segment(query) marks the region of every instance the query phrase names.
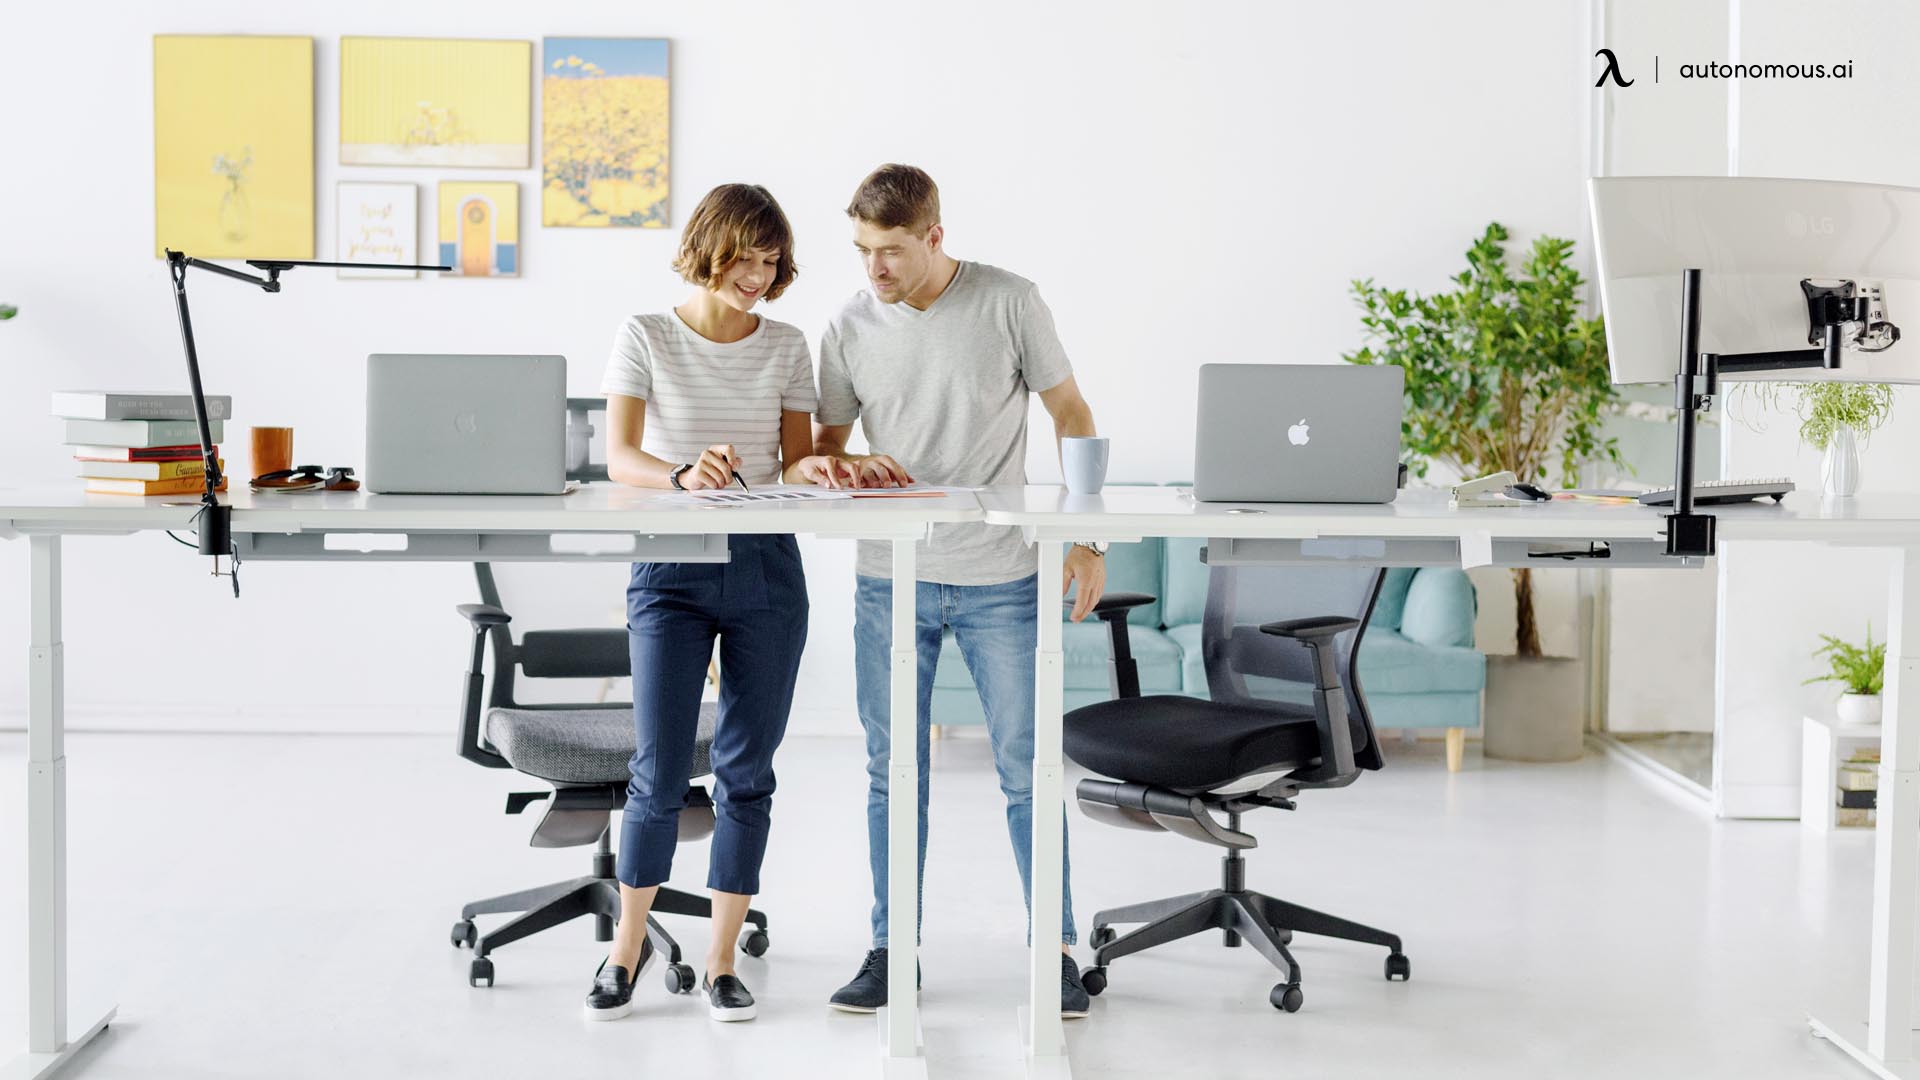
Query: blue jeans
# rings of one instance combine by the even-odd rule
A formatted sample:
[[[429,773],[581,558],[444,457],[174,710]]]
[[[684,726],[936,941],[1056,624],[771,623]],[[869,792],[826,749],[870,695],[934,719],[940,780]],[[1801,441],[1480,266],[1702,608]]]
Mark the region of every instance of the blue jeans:
[[[999,783],[1006,800],[1006,819],[1031,925],[1032,785],[1037,604],[1037,575],[1017,581],[990,586],[960,586],[918,582],[916,598],[918,817],[918,882],[923,892],[928,830],[930,700],[943,630],[950,628],[982,701]],[[856,592],[855,633],[858,712],[866,734],[869,779],[868,830],[874,897],[872,928],[874,947],[888,944],[888,823],[892,626],[890,579],[858,576]],[[1076,942],[1063,823],[1062,902],[1062,941],[1070,945]]]
[[[716,729],[710,752],[716,821],[710,849],[708,888],[735,894],[756,895],[767,841],[775,777],[771,761],[786,729],[807,629],[809,605],[798,546],[791,535],[735,535],[727,538],[731,559],[725,564],[634,563],[628,594],[628,624],[636,738],[615,870],[620,882],[636,889],[666,882],[678,840],[678,820],[688,792],[702,691],[715,637],[719,637],[721,678]]]

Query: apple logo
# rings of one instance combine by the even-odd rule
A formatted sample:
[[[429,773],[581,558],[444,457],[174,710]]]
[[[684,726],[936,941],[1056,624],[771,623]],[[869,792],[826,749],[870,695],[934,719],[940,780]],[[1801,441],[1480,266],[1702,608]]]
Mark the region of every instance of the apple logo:
[[[1290,444],[1297,446],[1306,445],[1309,441],[1309,426],[1305,418],[1288,428],[1287,434]]]
[[[476,414],[470,411],[462,411],[454,416],[454,427],[463,434],[470,435],[476,434],[478,426]]]

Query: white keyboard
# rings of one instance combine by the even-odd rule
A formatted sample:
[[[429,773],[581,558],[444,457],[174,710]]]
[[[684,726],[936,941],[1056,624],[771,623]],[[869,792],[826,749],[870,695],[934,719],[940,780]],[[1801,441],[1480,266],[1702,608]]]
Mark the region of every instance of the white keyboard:
[[[1784,477],[1756,479],[1732,479],[1696,481],[1693,486],[1693,499],[1696,506],[1724,505],[1771,498],[1777,503],[1795,488],[1794,482]],[[1674,488],[1669,486],[1648,491],[1638,496],[1638,502],[1648,506],[1671,506],[1674,502]]]

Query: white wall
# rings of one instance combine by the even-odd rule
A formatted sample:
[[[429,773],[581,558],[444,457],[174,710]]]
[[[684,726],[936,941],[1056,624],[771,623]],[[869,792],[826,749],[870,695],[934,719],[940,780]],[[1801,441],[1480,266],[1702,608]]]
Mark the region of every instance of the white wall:
[[[769,313],[814,333],[861,281],[840,211],[859,176],[885,159],[920,163],[941,182],[951,248],[1040,281],[1103,431],[1115,437],[1113,476],[1165,480],[1190,472],[1194,367],[1209,360],[1329,362],[1359,342],[1349,278],[1436,289],[1487,220],[1507,222],[1521,242],[1540,232],[1584,237],[1581,179],[1589,52],[1582,5],[1528,2],[1152,5],[763,3],[621,6],[478,0],[455,9],[347,0],[322,8],[195,0],[169,4],[15,5],[0,51],[10,161],[0,173],[0,297],[23,311],[0,329],[0,424],[10,483],[58,482],[71,471],[46,405],[54,388],[178,386],[181,363],[164,267],[152,258],[151,34],[158,32],[311,34],[316,38],[317,254],[331,254],[333,183],[344,178],[420,181],[424,227],[437,178],[521,180],[524,275],[516,280],[338,281],[323,272],[296,273],[277,297],[204,276],[191,285],[207,385],[236,399],[235,432],[258,423],[292,424],[300,461],[361,464],[363,356],[370,351],[558,351],[570,357],[572,391],[593,393],[613,327],[628,313],[670,306],[686,291],[668,270],[674,232],[543,230],[531,209],[537,171],[344,168],[336,165],[338,36],[350,34],[539,38],[544,34],[665,36],[673,39],[674,222],[714,183],[744,178],[769,185],[795,220],[803,277]],[[68,695],[76,724],[445,729],[465,639],[451,606],[473,594],[465,566],[258,565],[244,570],[246,597],[235,603],[190,552],[153,536],[68,543]],[[805,542],[814,619],[795,730],[851,729],[850,552],[844,545]],[[529,622],[611,623],[620,605],[623,567],[509,569],[509,601]],[[0,544],[0,656],[24,651],[25,550]],[[22,711],[24,664],[0,663],[0,709]],[[1057,476],[1038,409],[1032,476]]]

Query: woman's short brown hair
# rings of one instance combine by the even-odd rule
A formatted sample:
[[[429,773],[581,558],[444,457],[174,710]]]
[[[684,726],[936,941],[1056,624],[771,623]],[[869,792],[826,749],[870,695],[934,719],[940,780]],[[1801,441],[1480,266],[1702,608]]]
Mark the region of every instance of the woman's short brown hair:
[[[937,185],[925,171],[913,166],[901,164],[885,164],[874,170],[859,185],[846,211],[850,218],[882,229],[905,228],[918,236],[940,222],[940,205]]]
[[[685,226],[673,267],[687,282],[714,290],[727,270],[750,249],[777,250],[779,255],[775,277],[763,296],[768,302],[778,298],[797,275],[792,229],[781,207],[763,186],[737,183],[720,185],[703,197]]]

